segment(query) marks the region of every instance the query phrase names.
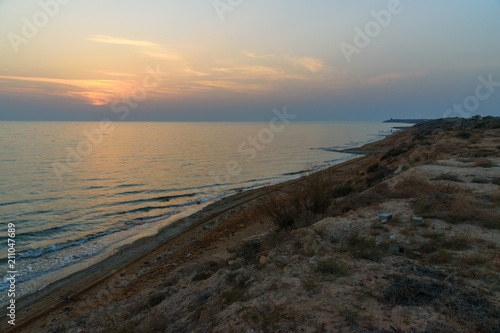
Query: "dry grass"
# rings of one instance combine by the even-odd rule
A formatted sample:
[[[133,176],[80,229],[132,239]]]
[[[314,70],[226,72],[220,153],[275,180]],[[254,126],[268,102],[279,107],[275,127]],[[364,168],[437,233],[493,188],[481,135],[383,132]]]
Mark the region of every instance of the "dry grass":
[[[333,186],[333,183],[329,174],[325,171],[315,172],[316,168],[311,165],[308,165],[305,172],[306,176],[304,180],[303,201],[306,208],[308,210],[314,214],[320,214],[325,212],[331,203],[331,190]]]
[[[449,181],[458,182],[463,183],[463,182],[458,176],[458,175],[451,173],[444,173],[431,180],[436,180]]]
[[[471,248],[474,241],[468,237],[464,235],[456,235],[458,236],[453,236],[447,239],[442,243],[442,247],[449,250],[458,251],[467,250]]]
[[[458,267],[463,269],[472,266],[476,266],[485,264],[489,262],[490,260],[491,259],[487,256],[483,254],[479,253],[471,253],[473,254],[469,254],[461,256],[456,258],[455,261]]]
[[[417,187],[411,190],[406,191],[406,195],[420,191],[420,195],[414,200],[413,206],[415,213],[424,217],[432,217],[441,218],[450,223],[466,223],[475,224],[492,229],[499,229],[500,226],[497,213],[494,206],[490,207],[470,192],[448,185],[431,185],[428,189],[428,194],[422,193],[422,188]],[[403,190],[395,193],[404,194]]]
[[[448,284],[438,280],[432,279],[426,279],[397,275],[388,276],[391,283],[384,292],[383,301],[393,306],[397,305],[402,306],[431,306],[441,313],[447,316],[448,320],[452,319],[464,327],[468,328],[467,332],[496,332],[494,328],[500,326],[500,310],[487,298],[488,293],[483,290],[470,290],[465,286]]]
[[[314,270],[318,273],[336,276],[346,276],[350,275],[350,271],[348,266],[344,263],[335,261],[334,259],[331,258],[327,259],[323,259],[319,261],[318,262]]]
[[[477,167],[489,168],[495,165],[494,164],[494,163],[490,160],[486,158],[479,158],[475,160],[475,164],[473,164]]]
[[[426,259],[428,263],[436,265],[451,264],[454,258],[454,254],[450,251],[441,249],[442,250],[429,254]]]
[[[263,207],[263,211],[269,216],[274,224],[280,229],[291,229],[302,213],[302,199],[300,195],[284,196],[273,195],[269,195]]]
[[[253,306],[246,308],[243,317],[250,325],[251,327],[255,327],[260,330],[273,331],[279,327],[278,323],[286,316],[285,313],[289,316],[293,317],[293,315],[290,311],[286,309],[284,305],[277,305],[267,300],[266,303]]]
[[[387,253],[388,249],[388,244],[377,244],[377,243],[374,237],[369,237],[365,238],[358,235],[359,234],[354,234],[348,238],[343,248],[346,251],[356,259],[365,259],[377,262],[380,262]]]

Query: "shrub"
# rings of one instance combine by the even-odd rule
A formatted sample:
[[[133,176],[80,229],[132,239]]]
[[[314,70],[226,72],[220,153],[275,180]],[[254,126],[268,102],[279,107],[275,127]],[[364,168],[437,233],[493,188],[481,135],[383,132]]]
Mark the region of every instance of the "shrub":
[[[354,234],[347,239],[346,249],[354,258],[361,259],[365,259],[378,262],[382,259],[387,251],[387,247],[386,244],[379,244],[378,246],[374,237],[368,238],[363,238],[357,234]]]
[[[444,250],[439,250],[439,251],[432,253],[428,256],[427,261],[432,264],[436,264],[440,265],[444,264],[449,263],[453,260],[453,255],[451,252]]]
[[[401,147],[395,147],[397,148],[392,148],[384,154],[381,158],[381,160],[385,160],[390,158],[398,156],[406,152],[408,150]]]
[[[380,167],[377,172],[374,173],[373,176],[369,177],[366,180],[368,188],[369,187],[371,187],[382,181],[388,176],[392,174],[392,171],[385,167]]]
[[[463,181],[455,174],[449,173],[446,173],[442,174],[431,180],[440,180],[449,181],[458,182],[462,183]]]
[[[490,260],[487,256],[479,254],[480,253],[474,253],[472,254],[464,255],[456,260],[459,267],[464,267],[475,266],[485,264]]]
[[[471,135],[470,131],[463,131],[459,132],[456,136],[457,138],[464,139],[468,139],[472,136]]]
[[[490,181],[486,178],[476,177],[471,180],[472,183],[483,184],[488,184],[489,182]]]
[[[367,172],[369,173],[372,173],[378,170],[380,166],[380,164],[378,163],[376,163],[371,165],[367,168]]]
[[[441,297],[441,295],[445,288],[443,284],[434,282],[420,281],[404,276],[394,275],[389,276],[393,283],[384,291],[384,301],[393,305],[410,306],[421,306],[431,304]]]
[[[378,204],[384,201],[382,195],[378,191],[372,190],[367,190],[365,192],[345,198],[335,208],[332,212],[331,211],[332,216],[336,216],[341,215],[350,211],[351,210],[356,210],[360,208],[365,207],[372,205]]]
[[[442,244],[443,248],[457,251],[470,249],[471,247],[472,240],[468,237],[464,235],[460,235],[458,236],[454,236],[445,240]]]
[[[299,196],[295,196],[291,198],[279,197],[275,196],[269,196],[264,205],[263,209],[265,213],[269,216],[274,224],[280,229],[288,229],[292,228],[298,217],[301,213],[302,200]]]
[[[350,185],[343,185],[341,186],[336,187],[331,191],[331,195],[335,198],[342,197],[344,197],[351,193],[355,191],[354,187]]]
[[[315,266],[315,271],[322,274],[327,274],[337,276],[348,276],[350,273],[349,267],[346,264],[338,262],[332,259],[325,259],[318,261],[316,268]]]
[[[230,253],[235,253],[241,258],[248,260],[256,258],[256,257],[261,250],[262,249],[262,245],[263,239],[255,238],[250,239],[243,242],[237,246],[233,248],[228,249],[229,254]]]
[[[315,172],[316,168],[310,165],[308,165],[305,172],[307,176],[304,179],[305,207],[314,214],[319,214],[324,213],[329,206],[331,201],[330,192],[332,186],[332,182],[326,171]]]
[[[156,293],[149,298],[147,305],[148,307],[152,308],[160,304],[166,297],[167,296],[163,293]]]
[[[213,274],[212,272],[202,271],[203,272],[198,272],[192,279],[193,282],[206,280],[206,279],[210,278]]]
[[[475,166],[478,167],[488,168],[494,166],[493,162],[486,158],[477,158],[475,162]]]

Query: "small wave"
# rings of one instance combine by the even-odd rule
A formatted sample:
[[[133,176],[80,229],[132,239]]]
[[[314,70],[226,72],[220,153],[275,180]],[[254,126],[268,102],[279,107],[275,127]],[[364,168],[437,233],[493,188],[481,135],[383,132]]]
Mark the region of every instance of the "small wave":
[[[303,171],[299,171],[293,172],[283,173],[282,176],[291,176],[303,174],[307,172],[308,171],[301,170]]]
[[[187,202],[187,203],[171,205],[161,206],[147,206],[134,209],[126,211],[122,211],[117,213],[110,213],[102,215],[104,216],[110,216],[121,215],[137,213],[144,212],[149,212],[155,210],[172,208],[176,208],[190,206],[198,203],[196,202]]]
[[[145,184],[121,184],[114,187],[117,188],[126,188],[130,187],[145,186]]]
[[[60,233],[65,229],[67,229],[68,225],[64,225],[62,226],[58,226],[47,229],[39,230],[28,232],[22,233],[24,232],[18,232],[17,236],[28,237],[39,236],[44,237],[49,236],[53,236]]]
[[[86,190],[101,189],[106,188],[105,186],[89,186],[84,189]]]
[[[151,202],[167,202],[176,199],[193,197],[197,195],[197,193],[190,193],[186,194],[174,195],[167,196],[151,197],[153,198],[141,199],[131,200],[121,201],[113,203],[107,203],[98,205],[95,207],[108,207],[125,205],[130,204],[146,203]]]
[[[76,241],[54,246],[44,249],[33,249],[28,251],[24,254],[19,254],[18,257],[23,258],[37,258],[47,253],[54,252],[71,247],[81,245],[85,243],[98,237],[99,236],[93,236],[91,237],[87,237]]]
[[[18,216],[24,216],[35,215],[51,213],[53,211],[51,210],[38,210],[36,211],[32,211],[19,214]]]
[[[61,197],[51,197],[47,198],[34,198],[26,200],[20,200],[8,202],[0,202],[0,206],[7,206],[19,204],[30,204],[38,202],[55,201],[61,199]]]

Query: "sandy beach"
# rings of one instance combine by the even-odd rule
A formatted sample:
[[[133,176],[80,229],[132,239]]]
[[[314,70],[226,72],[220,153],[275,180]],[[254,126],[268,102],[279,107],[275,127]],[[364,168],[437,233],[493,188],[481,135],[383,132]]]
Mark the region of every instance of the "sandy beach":
[[[447,209],[420,211],[414,202],[444,186],[458,186],[456,190],[470,195],[471,199],[462,199],[462,205],[471,205],[472,196],[481,196],[482,200],[498,200],[500,159],[498,119],[484,121],[452,123],[437,122],[403,131],[357,149],[367,154],[303,178],[242,192],[218,201],[191,215],[180,219],[153,236],[138,240],[93,266],[54,283],[38,292],[19,299],[16,303],[17,314],[15,328],[2,321],[2,332],[228,332],[259,331],[348,332],[352,331],[381,332],[430,331],[444,333],[445,329],[467,332],[480,328],[487,333],[497,329],[499,260],[497,249],[499,245],[498,205],[485,204],[483,221],[477,222],[470,215],[453,222],[448,218]],[[448,305],[453,316],[440,310],[432,297],[406,304],[402,301],[387,302],[386,295],[404,275],[405,268],[437,288],[465,282],[492,296],[481,300],[484,311],[468,328],[456,315],[461,312]],[[308,213],[295,221],[295,226],[279,231],[269,212],[270,202],[285,202],[288,208],[294,205],[294,194],[300,193],[315,179],[328,180],[331,189],[349,186],[348,194],[338,194],[324,211]],[[434,238],[439,243],[461,235],[473,240],[465,253],[450,253],[464,249],[458,247],[426,251],[421,245]],[[361,255],[347,246],[359,238],[364,252],[372,240],[377,247],[371,254]],[[460,273],[453,270],[457,257],[476,255],[485,260],[462,265]],[[391,212],[398,223],[379,222],[379,214]],[[413,227],[411,220],[415,215],[424,216],[425,228]],[[318,264],[337,261],[336,269],[326,267],[323,272]],[[470,125],[472,136],[459,137],[466,130]],[[471,304],[476,301],[475,294],[469,294]],[[439,260],[438,255],[448,255],[447,259]],[[394,253],[396,247],[406,252]],[[471,266],[477,275],[470,275]]]

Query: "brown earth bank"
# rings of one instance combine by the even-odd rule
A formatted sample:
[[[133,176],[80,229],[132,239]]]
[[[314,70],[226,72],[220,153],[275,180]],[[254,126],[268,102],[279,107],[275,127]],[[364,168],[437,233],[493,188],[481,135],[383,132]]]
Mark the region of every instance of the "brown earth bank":
[[[500,332],[500,131],[500,118],[476,117],[472,119],[450,119],[425,122],[359,149],[367,155],[296,180],[239,194],[220,201],[177,223],[174,231],[167,229],[155,236],[137,242],[98,265],[54,284],[37,293],[18,301],[16,327],[8,327],[4,319],[2,330],[16,332]],[[379,217],[385,213],[392,213],[392,218]]]

